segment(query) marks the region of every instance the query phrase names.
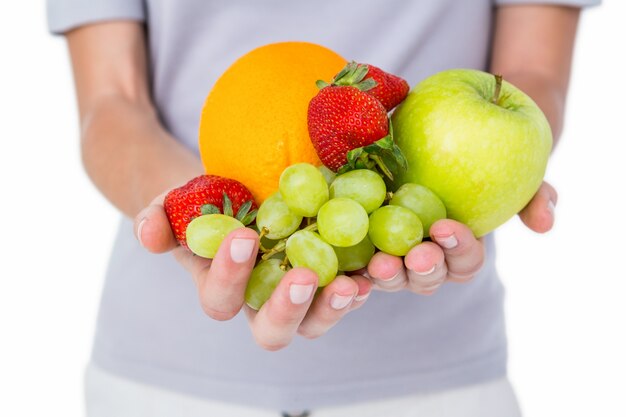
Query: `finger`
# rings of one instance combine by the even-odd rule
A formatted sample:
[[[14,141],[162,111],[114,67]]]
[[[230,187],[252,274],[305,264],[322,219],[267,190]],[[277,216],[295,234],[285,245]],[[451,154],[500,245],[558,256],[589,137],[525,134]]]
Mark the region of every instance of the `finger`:
[[[250,274],[254,266],[258,249],[258,236],[254,230],[247,228],[241,228],[232,232],[225,238],[220,247],[208,270],[205,268],[191,271],[197,284],[202,307],[206,314],[217,320],[229,320],[237,314],[243,305],[245,291]],[[193,264],[197,266],[202,264]]]
[[[373,285],[371,280],[360,274],[356,274],[349,277],[354,280],[357,285],[358,289],[357,293],[354,300],[350,306],[350,311],[356,310],[362,306],[366,301],[371,293]]]
[[[301,335],[307,338],[316,338],[324,334],[337,323],[344,315],[350,311],[350,307],[359,289],[357,283],[352,279],[346,276],[337,276],[331,283],[327,285],[313,301],[306,315],[300,325],[297,332]]]
[[[407,284],[407,278],[402,259],[399,257],[387,254],[383,252],[377,252],[372,258],[368,266],[368,273],[372,280],[374,288],[384,291],[399,291],[405,288]]]
[[[249,308],[247,308],[250,326],[256,342],[264,349],[272,351],[282,349],[290,343],[306,314],[313,299],[313,295],[317,287],[318,279],[317,275],[310,270],[303,268],[294,268],[285,274],[269,299],[256,314],[249,312]]]
[[[423,295],[431,295],[438,289],[445,280],[447,273],[447,269],[443,249],[435,243],[431,242],[423,242],[412,249],[405,257],[404,261],[406,268],[409,282],[408,285],[412,292]]]
[[[152,203],[141,211],[134,219],[134,232],[136,237],[142,246],[150,252],[155,253],[163,253],[171,250],[177,247],[178,243],[172,231],[163,206],[164,193],[154,199]]]
[[[172,252],[176,260],[180,264],[189,272],[198,288],[199,282],[199,277],[206,275],[213,260],[197,256],[188,249],[179,245]]]
[[[434,240],[442,249],[444,254],[447,267],[447,279],[458,282],[465,282],[469,280],[478,273],[484,262],[484,247],[483,242],[475,238],[471,230],[465,225],[453,220],[446,219],[435,222],[432,226],[430,232],[431,236]]]
[[[555,220],[554,211],[558,196],[556,191],[548,182],[543,182],[541,186],[533,198],[519,214],[520,218],[525,225],[532,230],[538,233],[544,233],[550,230],[553,226]]]

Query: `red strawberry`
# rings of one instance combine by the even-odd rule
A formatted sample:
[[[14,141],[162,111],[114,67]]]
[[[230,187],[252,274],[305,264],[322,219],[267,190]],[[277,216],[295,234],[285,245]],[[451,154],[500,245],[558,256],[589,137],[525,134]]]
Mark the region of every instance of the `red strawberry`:
[[[186,229],[191,220],[203,214],[220,213],[236,217],[244,224],[252,223],[256,214],[257,205],[250,191],[238,181],[213,175],[202,175],[193,179],[183,186],[172,190],[166,196],[164,202],[164,208],[175,237],[182,246],[187,247],[186,240]]]
[[[367,93],[377,98],[389,112],[390,111],[403,101],[408,94],[410,88],[408,84],[404,79],[384,71],[372,65],[363,64],[369,68],[365,78],[372,78],[376,83],[375,87],[367,91]]]
[[[352,86],[328,86],[321,89],[317,95],[310,101],[308,111],[308,128],[310,138],[320,159],[327,167],[336,172],[347,163],[347,153],[351,150],[369,145],[389,135],[389,122],[386,110],[380,102],[371,96]]]
[[[373,96],[379,100],[388,111],[390,111],[406,98],[409,91],[409,85],[404,79],[384,71],[379,68],[369,64],[360,64],[352,61],[343,68],[333,79],[330,84],[333,85],[350,85],[355,86],[368,94]],[[321,87],[328,84],[322,82]]]

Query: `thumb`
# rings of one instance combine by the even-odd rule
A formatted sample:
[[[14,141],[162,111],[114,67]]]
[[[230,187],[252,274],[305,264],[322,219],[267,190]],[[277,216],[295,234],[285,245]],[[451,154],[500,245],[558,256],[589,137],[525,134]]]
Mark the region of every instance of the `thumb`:
[[[167,193],[163,193],[154,199],[148,206],[138,213],[134,220],[134,233],[141,245],[150,252],[155,253],[163,253],[171,250],[178,246],[178,244],[172,231],[166,214],[163,205],[164,198]]]
[[[537,192],[532,199],[519,214],[520,218],[525,225],[532,230],[538,233],[544,233],[549,231],[553,226],[555,219],[554,211],[558,196],[556,190],[548,183],[544,181]]]

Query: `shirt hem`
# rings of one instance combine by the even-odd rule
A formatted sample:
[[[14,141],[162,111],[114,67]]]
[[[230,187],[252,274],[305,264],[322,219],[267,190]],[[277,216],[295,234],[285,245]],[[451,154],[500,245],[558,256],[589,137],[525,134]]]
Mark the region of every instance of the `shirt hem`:
[[[186,374],[153,366],[145,363],[126,360],[96,352],[92,355],[92,362],[103,370],[128,379],[200,398],[275,410],[302,409],[316,409],[324,407],[339,406],[422,393],[441,391],[487,382],[506,376],[506,345],[466,361],[442,368],[410,371],[404,370],[402,375],[346,381],[336,384],[314,384],[306,385],[295,383],[283,385],[243,381],[227,381],[212,379],[217,377],[195,374]]]

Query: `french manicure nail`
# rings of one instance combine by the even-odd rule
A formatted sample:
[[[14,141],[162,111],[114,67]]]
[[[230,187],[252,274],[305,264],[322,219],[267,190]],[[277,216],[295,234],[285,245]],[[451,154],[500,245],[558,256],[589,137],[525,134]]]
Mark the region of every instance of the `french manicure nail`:
[[[444,237],[436,237],[437,242],[446,249],[451,249],[455,248],[458,244],[458,240],[454,234],[452,234],[452,235]]]
[[[429,270],[425,271],[414,271],[417,275],[424,276],[428,275],[434,272],[436,267],[436,265],[433,265]]]
[[[552,216],[554,217],[555,207],[554,201],[550,200],[549,199],[547,207]]]
[[[236,238],[231,241],[230,254],[231,258],[234,262],[239,263],[243,263],[249,260],[252,255],[255,243],[253,239],[246,239]]]
[[[394,280],[399,277],[402,271],[398,271],[394,276],[387,278],[378,278],[379,281],[388,282],[390,282]]]
[[[145,248],[145,246],[142,240],[142,230],[147,220],[148,219],[144,217],[140,222],[137,228],[137,238],[141,246]]]
[[[348,306],[352,300],[353,299],[353,295],[345,295],[333,294],[331,297],[330,304],[332,308],[336,310],[340,310]]]
[[[369,291],[368,293],[361,295],[359,295],[355,296],[354,300],[358,302],[366,300],[369,297],[370,293]]]
[[[307,285],[295,284],[291,284],[289,291],[290,300],[294,304],[298,305],[306,303],[310,298],[314,290],[314,286],[311,284]]]

